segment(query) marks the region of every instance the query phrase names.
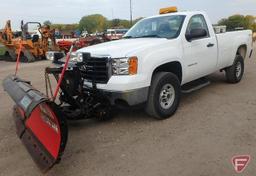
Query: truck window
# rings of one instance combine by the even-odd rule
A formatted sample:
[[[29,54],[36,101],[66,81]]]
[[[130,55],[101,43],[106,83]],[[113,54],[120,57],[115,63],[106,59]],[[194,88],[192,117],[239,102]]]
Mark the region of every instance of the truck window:
[[[124,37],[125,38],[137,38],[150,37],[165,38],[170,39],[178,37],[180,33],[181,28],[183,24],[185,17],[184,15],[172,15],[170,16],[166,16],[150,18],[142,20],[135,25],[132,29],[128,31]]]
[[[189,34],[192,29],[205,29],[207,32],[207,37],[204,38],[208,38],[210,36],[209,33],[208,27],[205,19],[203,15],[195,15],[193,16],[192,16],[188,24],[187,31],[186,29],[186,34]]]

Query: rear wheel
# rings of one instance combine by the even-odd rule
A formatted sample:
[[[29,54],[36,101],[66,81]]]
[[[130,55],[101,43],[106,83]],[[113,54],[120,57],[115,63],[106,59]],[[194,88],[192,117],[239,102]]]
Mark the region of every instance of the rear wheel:
[[[180,82],[176,75],[172,73],[166,72],[159,72],[154,75],[152,81],[149,93],[148,100],[145,110],[149,115],[154,117],[157,119],[165,119],[171,117],[176,111],[178,107],[180,100],[181,89],[180,88]]]
[[[226,70],[226,76],[227,82],[232,83],[236,83],[240,82],[243,76],[244,72],[244,58],[242,56],[238,55],[237,55],[234,61],[233,65],[227,68],[226,68],[225,72]]]

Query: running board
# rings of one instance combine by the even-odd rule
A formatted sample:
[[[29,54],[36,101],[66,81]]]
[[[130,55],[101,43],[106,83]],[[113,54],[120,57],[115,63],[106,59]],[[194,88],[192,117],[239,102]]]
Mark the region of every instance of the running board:
[[[181,92],[186,94],[189,93],[193,92],[207,86],[211,83],[208,79],[204,78],[199,78],[201,79],[198,79],[189,83],[186,84],[181,87]]]

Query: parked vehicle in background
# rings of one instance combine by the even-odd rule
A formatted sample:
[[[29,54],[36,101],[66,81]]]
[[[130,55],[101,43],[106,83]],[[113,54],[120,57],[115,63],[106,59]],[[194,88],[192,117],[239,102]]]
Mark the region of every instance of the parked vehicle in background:
[[[122,38],[128,30],[129,29],[108,29],[106,33],[107,38],[109,38],[109,40],[118,40]]]
[[[38,22],[28,22],[24,24],[22,20],[21,23],[21,33],[15,33],[20,35],[16,36],[11,27],[11,22],[12,21],[8,20],[4,29],[0,34],[0,43],[1,43],[5,46],[6,50],[6,55],[7,55],[11,56],[7,60],[15,61],[22,45],[21,55],[23,60],[26,62],[32,62],[36,60],[41,60],[46,58],[46,52],[51,51],[59,51],[59,49],[56,44],[55,35],[55,30],[50,30],[50,26],[44,25],[43,26]],[[37,30],[31,31],[33,32],[29,31],[29,26],[32,25],[36,25]]]
[[[74,41],[76,43],[73,51],[89,46],[105,42],[110,41],[110,39],[103,33],[100,35],[88,35],[84,37],[68,39],[59,39],[57,40],[57,44],[61,51],[64,51],[66,53],[68,52]]]

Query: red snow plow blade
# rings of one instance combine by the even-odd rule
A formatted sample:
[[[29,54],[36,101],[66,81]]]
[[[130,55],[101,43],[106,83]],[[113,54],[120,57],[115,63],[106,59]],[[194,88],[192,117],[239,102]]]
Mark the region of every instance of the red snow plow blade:
[[[57,105],[51,101],[44,95],[30,85],[30,83],[19,78],[15,76],[9,76],[3,80],[3,86],[5,90],[9,94],[16,104],[14,107],[14,111],[13,114],[16,126],[16,131],[18,136],[40,169],[44,172],[48,171],[51,168],[57,163],[59,162],[64,151],[67,139],[67,127],[65,119],[61,113],[58,109]]]

